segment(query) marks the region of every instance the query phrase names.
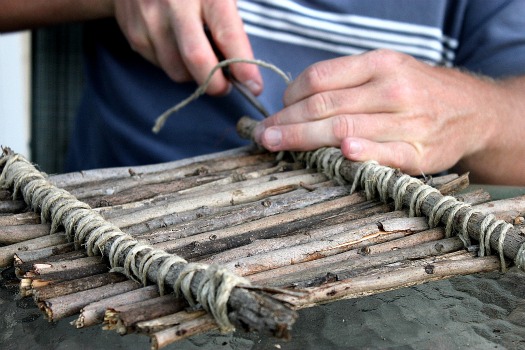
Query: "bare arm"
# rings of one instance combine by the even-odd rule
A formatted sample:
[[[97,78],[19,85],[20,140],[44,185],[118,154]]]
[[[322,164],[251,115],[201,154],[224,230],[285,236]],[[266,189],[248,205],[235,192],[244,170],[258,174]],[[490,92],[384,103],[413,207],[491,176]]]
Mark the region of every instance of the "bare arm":
[[[88,20],[109,17],[113,15],[113,0],[26,0],[22,1],[18,0],[0,0],[0,32],[5,32],[30,29],[43,26],[62,23]]]
[[[491,131],[491,135],[482,149],[461,159],[457,166],[457,171],[471,171],[474,182],[515,185],[525,185],[525,179],[525,124],[525,75],[493,83],[488,89],[494,89],[493,93],[497,97],[493,104],[489,105],[480,100],[480,111],[490,115],[493,121],[492,126],[488,126]]]
[[[288,87],[284,98],[285,108],[264,121],[255,131],[255,138],[269,150],[309,150],[325,146],[339,146],[346,157],[355,161],[376,160],[383,164],[398,168],[410,174],[433,173],[446,170],[456,165],[464,171],[470,171],[475,181],[505,184],[525,184],[525,122],[525,77],[496,82],[453,69],[430,66],[406,55],[386,50],[377,50],[362,55],[344,57],[317,63],[307,69]]]

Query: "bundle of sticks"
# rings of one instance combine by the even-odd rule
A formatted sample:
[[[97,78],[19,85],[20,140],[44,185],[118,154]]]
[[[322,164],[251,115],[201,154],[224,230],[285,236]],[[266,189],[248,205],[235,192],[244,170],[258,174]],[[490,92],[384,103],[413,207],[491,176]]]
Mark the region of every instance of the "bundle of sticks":
[[[525,197],[493,201],[484,190],[468,191],[468,175],[449,175],[416,181],[393,169],[385,175],[367,172],[368,165],[344,161],[336,151],[330,149],[323,160],[309,154],[274,155],[251,146],[170,163],[128,168],[101,169],[45,177],[50,185],[68,192],[126,235],[169,254],[187,262],[220,267],[245,278],[249,283],[235,286],[228,299],[227,314],[237,328],[262,331],[286,338],[296,317],[295,310],[346,298],[354,298],[456,276],[498,270],[511,263],[521,264],[525,238],[522,233]],[[151,337],[152,348],[159,349],[173,342],[218,328],[216,316],[205,311],[187,295],[171,292],[177,288],[157,284],[155,278],[139,278],[109,263],[109,249],[89,250],[89,233],[84,241],[73,240],[65,224],[47,219],[38,204],[28,203],[23,187],[30,186],[30,176],[8,174],[13,153],[6,149],[0,163],[4,188],[0,192],[0,265],[18,279],[22,296],[32,297],[48,318],[54,321],[77,314],[72,324],[79,328],[102,324],[104,329],[116,331],[121,334],[138,333]],[[266,298],[263,311],[253,312],[263,307],[248,297],[253,294]],[[135,265],[145,267],[149,259],[143,256]],[[453,199],[453,205],[439,209]],[[490,248],[498,254],[489,256]],[[152,262],[160,267],[164,261]],[[427,192],[420,190],[423,182]],[[487,226],[492,226],[487,238]]]

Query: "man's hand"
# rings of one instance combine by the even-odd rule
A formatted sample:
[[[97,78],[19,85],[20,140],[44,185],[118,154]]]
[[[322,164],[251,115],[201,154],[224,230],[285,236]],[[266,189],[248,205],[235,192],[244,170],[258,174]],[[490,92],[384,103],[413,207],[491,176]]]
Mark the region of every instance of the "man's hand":
[[[385,50],[376,50],[357,56],[343,57],[317,63],[306,69],[286,90],[284,98],[285,108],[261,123],[255,130],[255,139],[269,150],[310,150],[325,146],[338,146],[348,159],[356,161],[376,160],[382,164],[398,168],[410,174],[433,173],[447,169],[455,165],[459,160],[487,149],[494,136],[498,119],[491,108],[501,103],[502,88],[494,82],[447,68],[433,67],[406,55]]]
[[[176,82],[195,81],[201,85],[210,71],[219,62],[205,34],[204,27],[208,27],[218,48],[226,58],[253,58],[253,53],[234,0],[190,0],[113,0],[115,17],[133,49],[151,62],[159,66]],[[231,67],[233,75],[240,81],[250,88],[253,93],[258,94],[262,91],[262,79],[256,65],[236,64]],[[229,90],[229,84],[221,74],[215,74],[206,92],[213,95],[223,94]]]

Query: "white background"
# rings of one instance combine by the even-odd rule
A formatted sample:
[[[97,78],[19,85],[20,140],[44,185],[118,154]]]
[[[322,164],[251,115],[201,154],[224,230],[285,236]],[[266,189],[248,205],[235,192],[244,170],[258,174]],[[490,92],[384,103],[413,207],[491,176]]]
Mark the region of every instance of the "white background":
[[[30,32],[23,32],[4,34],[0,35],[0,145],[10,147],[16,152],[29,157],[30,113]]]

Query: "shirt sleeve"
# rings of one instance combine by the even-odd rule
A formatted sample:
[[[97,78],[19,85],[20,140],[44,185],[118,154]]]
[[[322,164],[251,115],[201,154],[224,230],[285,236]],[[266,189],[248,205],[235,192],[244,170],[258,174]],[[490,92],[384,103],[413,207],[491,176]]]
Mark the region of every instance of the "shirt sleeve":
[[[497,78],[501,78],[525,74],[525,0],[490,1],[473,0],[467,5],[456,58],[456,66],[463,67],[472,72]]]

